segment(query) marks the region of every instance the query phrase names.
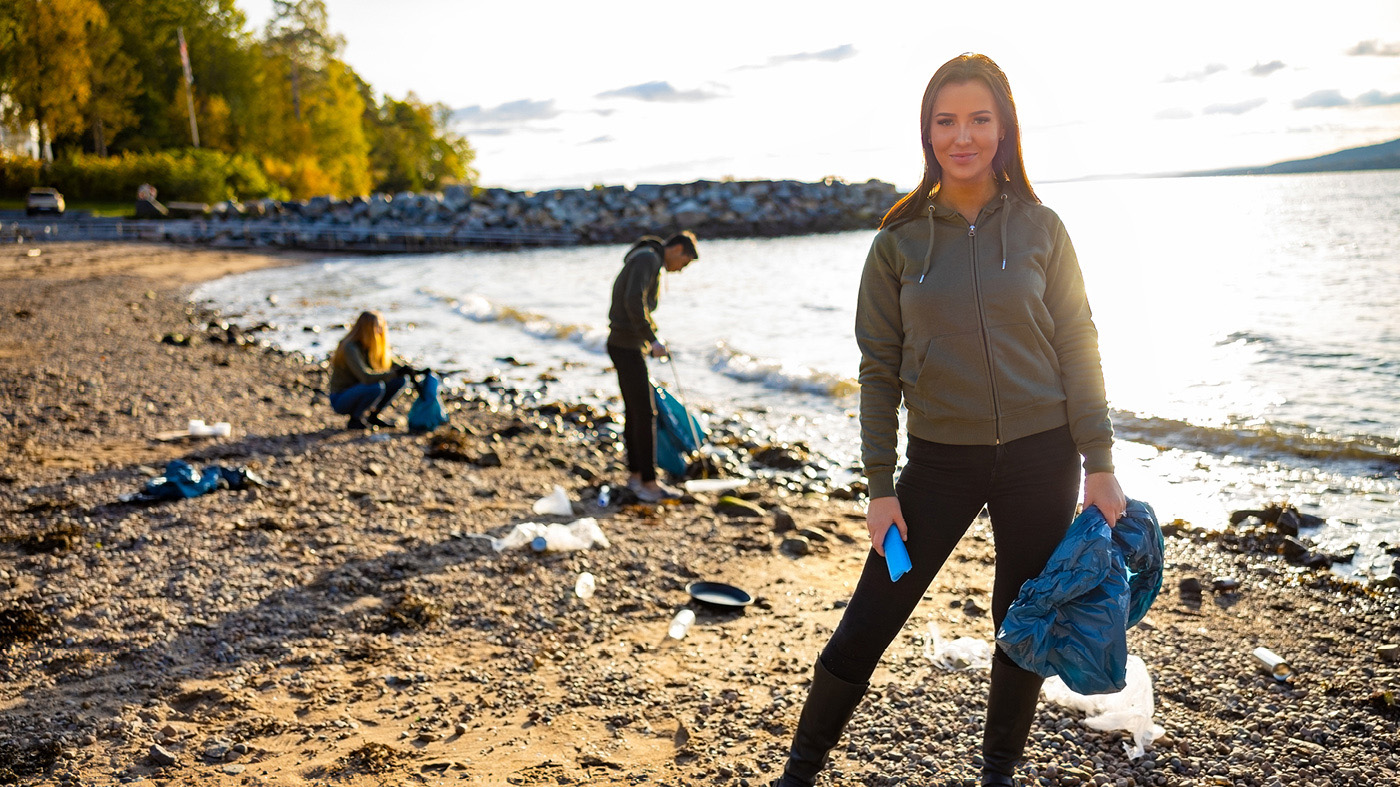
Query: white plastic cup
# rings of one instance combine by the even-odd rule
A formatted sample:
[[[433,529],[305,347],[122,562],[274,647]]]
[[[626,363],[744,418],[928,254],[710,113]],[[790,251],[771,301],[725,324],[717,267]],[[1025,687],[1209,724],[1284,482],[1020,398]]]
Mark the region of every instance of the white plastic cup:
[[[578,576],[574,590],[576,596],[581,599],[589,599],[594,595],[596,588],[596,578],[589,572],[582,572]]]
[[[679,640],[684,638],[695,619],[695,613],[687,608],[683,608],[677,613],[669,626],[668,635],[671,639]]]

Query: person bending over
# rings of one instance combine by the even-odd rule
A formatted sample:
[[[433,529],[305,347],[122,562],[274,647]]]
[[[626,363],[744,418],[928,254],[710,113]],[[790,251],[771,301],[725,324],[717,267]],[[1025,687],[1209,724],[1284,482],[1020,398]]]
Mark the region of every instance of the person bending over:
[[[606,349],[615,367],[624,404],[624,442],[630,474],[627,485],[643,502],[652,502],[679,498],[679,492],[657,481],[656,462],[655,412],[645,355],[660,358],[668,357],[668,349],[658,336],[652,313],[658,306],[661,271],[680,272],[698,257],[695,235],[687,230],[662,241],[654,236],[643,236],[624,255],[624,265],[614,281],[609,314],[610,328]]]
[[[330,367],[329,400],[335,412],[349,417],[346,428],[360,430],[371,427],[392,428],[397,423],[381,419],[381,414],[403,387],[406,378],[415,372],[410,366],[393,361],[387,335],[387,322],[378,311],[364,311],[347,334],[340,342],[331,356]]]
[[[1074,517],[1082,478],[1085,505],[1096,505],[1112,526],[1125,511],[1127,501],[1114,475],[1110,423],[1097,336],[1074,248],[1058,215],[1040,203],[1024,171],[1017,114],[1006,76],[989,57],[966,53],[942,65],[932,77],[923,96],[919,129],[925,165],[922,183],[886,213],[865,262],[858,295],[854,333],[862,356],[859,373],[862,456],[870,491],[866,522],[873,548],[840,623],[820,655],[779,786],[806,787],[813,783],[865,691],[873,670],[968,527],[985,506],[990,516],[996,554],[991,613],[998,629],[1023,582],[1040,574]],[[981,784],[1011,786],[1035,714],[1042,678],[1019,667],[998,646],[993,660],[982,747]],[[884,558],[883,540],[892,526],[904,540],[913,568],[897,582],[891,581]],[[907,406],[907,463],[895,481],[900,402]]]

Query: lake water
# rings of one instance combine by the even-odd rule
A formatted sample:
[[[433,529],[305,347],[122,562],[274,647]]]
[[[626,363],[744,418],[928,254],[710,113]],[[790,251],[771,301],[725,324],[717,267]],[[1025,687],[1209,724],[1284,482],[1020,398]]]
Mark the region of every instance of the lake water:
[[[1125,491],[1154,505],[1164,522],[1180,518],[1198,526],[1222,527],[1229,511],[1283,499],[1329,522],[1308,535],[1330,550],[1358,542],[1362,553],[1340,572],[1384,572],[1391,563],[1384,544],[1400,544],[1400,316],[1400,170],[1370,173],[1085,182],[1042,185],[1039,196],[1063,217],[1078,252],[1100,332],[1108,392],[1120,441],[1115,452]],[[268,335],[279,347],[325,356],[361,309],[379,308],[389,318],[394,351],[441,369],[465,369],[473,380],[495,373],[507,383],[535,390],[548,372],[546,398],[602,399],[616,394],[604,347],[609,292],[625,246],[592,247],[343,259],[248,273],[203,285],[195,294],[245,326],[262,320],[279,326]],[[855,376],[859,357],[852,333],[856,287],[873,230],[779,239],[701,241],[701,261],[664,281],[657,321],[676,358],[672,366],[653,364],[653,377],[717,413],[738,413],[782,439],[801,439],[843,465],[858,457]]]

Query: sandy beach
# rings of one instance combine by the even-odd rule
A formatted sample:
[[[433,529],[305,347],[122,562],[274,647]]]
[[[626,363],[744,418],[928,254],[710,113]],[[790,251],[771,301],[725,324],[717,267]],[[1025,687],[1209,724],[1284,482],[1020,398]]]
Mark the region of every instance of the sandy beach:
[[[467,395],[450,398],[452,451],[441,451],[443,436],[349,432],[325,402],[326,372],[313,362],[259,345],[256,334],[230,330],[186,300],[192,283],[261,266],[294,264],[308,258],[149,245],[67,243],[2,247],[0,267],[0,784],[297,785],[499,784],[762,785],[778,776],[815,657],[840,616],[868,549],[859,505],[756,481],[743,490],[763,512],[752,518],[719,511],[715,495],[700,494],[675,506],[596,505],[598,485],[626,479],[617,446],[589,426],[601,415],[565,402],[528,410],[496,409]],[[1167,541],[1166,583],[1148,618],[1127,636],[1154,679],[1156,722],[1167,731],[1137,760],[1127,757],[1124,732],[1087,729],[1082,713],[1042,701],[1021,775],[1029,785],[1400,785],[1400,665],[1387,647],[1400,643],[1400,595],[1287,563],[1180,523]],[[930,621],[944,636],[990,639],[991,529],[976,522],[885,658],[821,785],[973,784],[988,673],[943,670],[923,654]],[[576,516],[594,516],[612,545],[568,554],[495,549],[478,535],[503,536],[519,521],[570,521],[534,515],[530,506],[558,484],[570,494]],[[175,460],[250,468],[268,485],[163,503],[121,502]],[[702,609],[684,640],[667,639],[667,626],[694,580],[721,580],[749,590],[757,602],[739,613]],[[1286,656],[1296,673],[1291,683],[1273,681],[1249,656],[1260,645]],[[166,438],[193,419],[232,424],[229,438]],[[585,570],[598,578],[596,596],[576,598],[574,580]],[[808,554],[780,547],[793,528],[806,531]],[[1179,588],[1193,578],[1205,588],[1197,597]]]

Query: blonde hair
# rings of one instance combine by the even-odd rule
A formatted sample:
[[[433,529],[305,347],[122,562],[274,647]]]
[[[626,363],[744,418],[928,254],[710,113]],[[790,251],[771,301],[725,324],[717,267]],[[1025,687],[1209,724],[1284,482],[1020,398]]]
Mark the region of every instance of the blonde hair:
[[[371,370],[375,372],[388,371],[391,367],[391,354],[387,337],[387,324],[382,314],[376,311],[365,311],[360,315],[347,335],[337,346],[332,357],[332,364],[340,364],[344,362],[344,349],[347,343],[353,342],[359,346]]]

